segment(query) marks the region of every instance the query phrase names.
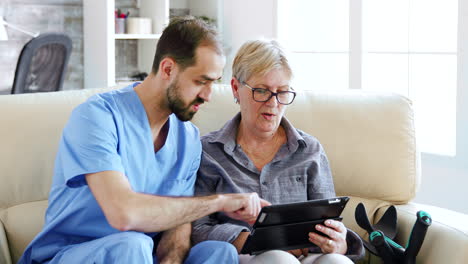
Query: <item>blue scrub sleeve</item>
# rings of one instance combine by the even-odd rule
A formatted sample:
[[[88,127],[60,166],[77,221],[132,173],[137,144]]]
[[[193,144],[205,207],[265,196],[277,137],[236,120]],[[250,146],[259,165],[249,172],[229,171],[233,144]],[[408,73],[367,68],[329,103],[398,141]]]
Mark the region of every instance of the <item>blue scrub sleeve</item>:
[[[118,135],[113,113],[110,104],[98,97],[94,97],[87,102],[79,106],[73,111],[69,121],[64,129],[58,157],[63,165],[63,169],[65,180],[68,187],[78,187],[86,185],[85,175],[91,173],[110,170],[125,173],[118,150]]]

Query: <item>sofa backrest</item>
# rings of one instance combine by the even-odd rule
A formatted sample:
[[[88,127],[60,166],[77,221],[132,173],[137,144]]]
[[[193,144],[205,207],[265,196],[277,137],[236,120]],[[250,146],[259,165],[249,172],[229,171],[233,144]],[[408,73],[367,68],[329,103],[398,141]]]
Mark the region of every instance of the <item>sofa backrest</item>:
[[[331,164],[337,194],[366,198],[380,202],[405,203],[414,197],[419,181],[419,167],[416,149],[411,103],[405,98],[397,95],[352,92],[331,94],[307,91],[298,93],[296,100],[287,110],[287,116],[294,126],[318,138],[324,147]],[[7,239],[12,260],[16,262],[26,246],[42,227],[47,200],[52,177],[55,157],[62,130],[73,108],[93,94],[110,89],[83,90],[0,96],[0,225],[5,228],[6,236],[0,232],[0,257],[2,252],[2,240]],[[202,106],[193,121],[200,129],[202,134],[218,129],[239,111],[239,106],[234,103],[230,86],[216,85],[213,89],[212,101]],[[351,215],[351,208],[347,214]]]
[[[337,194],[387,201],[396,204],[402,204],[414,198],[420,181],[419,158],[416,148],[413,114],[411,103],[407,98],[394,94],[353,91],[331,93],[308,91],[299,91],[295,100],[286,111],[286,116],[294,126],[318,138],[325,150],[330,162]],[[230,86],[219,86],[213,92],[212,101],[201,107],[193,121],[200,129],[202,135],[219,128],[239,111],[239,105],[234,103]]]

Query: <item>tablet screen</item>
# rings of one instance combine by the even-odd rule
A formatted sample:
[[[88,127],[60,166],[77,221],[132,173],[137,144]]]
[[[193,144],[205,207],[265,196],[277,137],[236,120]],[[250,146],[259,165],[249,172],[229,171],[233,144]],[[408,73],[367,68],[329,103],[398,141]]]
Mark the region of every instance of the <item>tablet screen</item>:
[[[294,223],[318,220],[322,220],[339,217],[350,197],[336,197],[332,198],[293,203],[272,205],[262,208],[256,221],[253,228]]]

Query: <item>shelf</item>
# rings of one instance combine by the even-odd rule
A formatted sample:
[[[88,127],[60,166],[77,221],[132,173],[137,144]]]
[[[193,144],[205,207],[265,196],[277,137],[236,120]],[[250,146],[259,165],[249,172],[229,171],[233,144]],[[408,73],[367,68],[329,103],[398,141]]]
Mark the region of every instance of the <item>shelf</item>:
[[[127,40],[136,40],[136,49],[131,50],[137,53],[136,64],[133,60],[131,67],[136,66],[135,71],[142,72],[149,72],[151,71],[157,44],[161,36],[160,34],[115,34],[115,13],[116,3],[120,6],[130,2],[134,3],[136,0],[82,0],[83,4],[83,40],[84,84],[86,88],[110,87],[116,85],[116,68],[121,69],[122,65],[116,64],[116,46],[127,45],[131,45],[135,48],[135,43],[127,43]],[[137,0],[138,16],[152,19],[151,32],[162,32],[165,26],[169,21],[169,0]]]
[[[161,34],[114,34],[115,39],[154,39],[156,40],[160,38]]]
[[[128,43],[124,40],[136,40],[137,63],[136,67],[138,72],[150,72],[152,67],[157,45],[157,40],[158,42],[162,34],[115,34],[115,19],[116,1],[119,6],[125,5],[136,2],[139,16],[152,19],[152,32],[162,32],[165,27],[169,24],[169,18],[170,2],[177,2],[168,0],[81,0],[83,3],[83,43],[84,87],[89,88],[109,87],[116,85],[116,66],[118,70],[120,65],[116,65],[116,46],[127,45],[135,46],[134,42]],[[185,0],[180,2],[185,2],[183,8],[189,8],[192,15],[197,16],[205,15],[215,19],[217,23],[218,30],[222,33],[223,17],[223,0]],[[4,0],[0,0],[1,4]]]

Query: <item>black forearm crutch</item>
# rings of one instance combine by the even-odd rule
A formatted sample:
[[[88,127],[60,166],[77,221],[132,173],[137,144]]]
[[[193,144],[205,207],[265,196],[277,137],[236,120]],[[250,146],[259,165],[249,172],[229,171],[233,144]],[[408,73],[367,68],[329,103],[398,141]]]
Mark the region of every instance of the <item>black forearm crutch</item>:
[[[414,264],[418,253],[422,245],[428,228],[431,224],[432,220],[429,214],[423,211],[420,211],[416,213],[417,218],[410,235],[406,249],[404,248],[393,240],[396,236],[397,224],[397,218],[395,206],[390,206],[375,226],[371,225],[367,216],[364,205],[361,203],[356,207],[355,218],[359,226],[367,231],[369,235],[369,242],[363,241],[366,248],[373,254],[382,258],[385,264],[395,264],[399,263],[410,264]]]

